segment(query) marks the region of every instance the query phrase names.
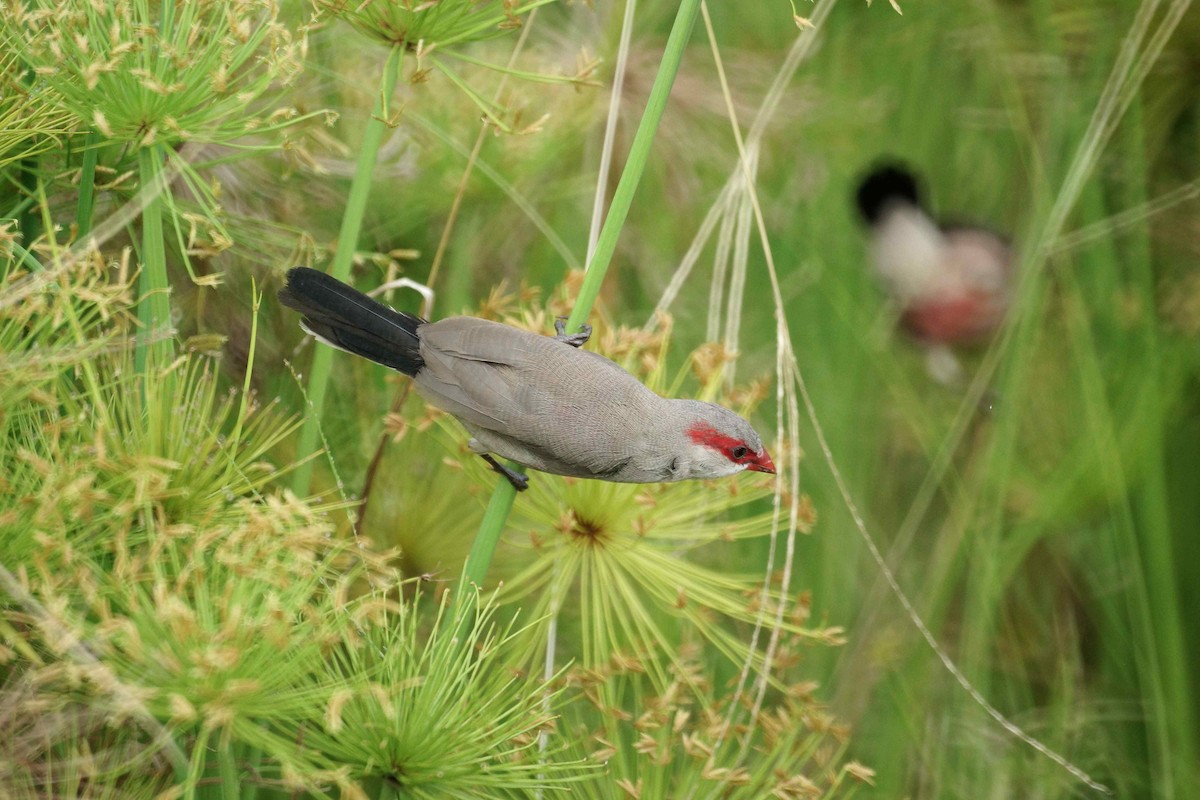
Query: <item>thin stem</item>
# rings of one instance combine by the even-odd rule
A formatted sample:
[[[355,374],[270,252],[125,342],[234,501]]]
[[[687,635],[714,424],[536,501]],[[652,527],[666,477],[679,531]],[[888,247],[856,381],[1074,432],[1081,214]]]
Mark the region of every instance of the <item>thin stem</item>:
[[[249,778],[239,787],[240,795],[240,800],[256,800],[260,783],[256,779],[263,757],[263,753],[261,749],[253,746],[244,744],[241,750],[241,760],[245,762]]]
[[[34,204],[34,196],[26,196],[5,213],[0,216],[0,220],[18,220],[23,213]]]
[[[153,191],[142,211],[143,232],[142,262],[139,280],[138,318],[142,328],[135,352],[135,366],[138,373],[145,376],[152,360],[161,365],[167,362],[172,350],[170,339],[161,333],[170,323],[169,284],[167,273],[163,228],[161,194]],[[156,186],[161,179],[161,153],[158,146],[139,148],[138,155],[140,180],[143,188]]]
[[[649,157],[650,151],[699,9],[700,0],[682,0],[648,99],[646,108],[632,143],[629,154],[593,254],[587,268],[587,274],[567,324],[568,331],[576,331],[590,314],[615,250],[618,239]]]
[[[38,158],[34,156],[21,159],[19,169],[19,186],[22,194],[33,197],[36,189],[37,177]],[[29,206],[25,206],[18,219],[18,226],[22,239],[27,245],[32,246],[40,232],[39,215]]]
[[[220,793],[221,800],[241,800],[241,796],[239,784],[239,771],[235,749],[232,743],[232,736],[226,731],[220,736],[217,753],[218,768],[221,788]]]
[[[499,537],[514,502],[516,491],[512,484],[504,477],[500,477],[496,488],[490,500],[481,523],[480,531],[473,544],[467,559],[464,579],[467,586],[473,585],[482,588],[484,578],[498,542]]]
[[[76,236],[77,240],[83,240],[91,230],[94,206],[95,187],[94,182],[99,149],[100,135],[98,131],[92,129],[87,135],[84,145],[79,187],[79,195],[76,212]]]
[[[644,169],[688,40],[698,14],[700,0],[683,0],[678,11],[642,118],[634,138],[628,158],[614,194],[609,213],[605,220],[576,303],[567,324],[567,330],[578,330],[580,325],[590,314],[615,249],[622,228]],[[502,477],[497,484],[466,563],[464,577],[465,585],[481,585],[515,498],[515,488]]]
[[[43,271],[44,267],[31,252],[14,241],[10,241],[8,246],[19,259],[29,267],[32,272],[39,272]]]
[[[207,759],[206,755],[209,736],[211,732],[209,728],[202,727],[195,742],[187,772],[184,780],[183,795],[184,800],[195,800],[199,782],[202,777]]]
[[[339,234],[337,246],[328,274],[342,281],[348,277],[353,256],[356,250],[371,186],[379,148],[387,128],[390,103],[401,69],[404,47],[396,46],[390,51],[381,80],[381,89],[365,131]],[[292,489],[298,496],[306,496],[309,492],[314,460],[307,457],[315,451],[319,435],[319,429],[332,360],[332,348],[319,347],[315,349],[310,369],[308,393],[310,408],[300,433],[296,460],[303,462],[293,474]]]
[[[390,436],[386,430],[381,433],[375,450],[366,470],[360,502],[356,512],[354,529],[359,535],[363,532],[375,482]],[[389,415],[395,415],[400,413],[407,398],[412,385],[411,381],[406,380],[394,396]]]
[[[626,74],[634,20],[636,13],[636,0],[627,0],[625,7],[612,85],[595,191],[586,260],[590,262],[596,250],[597,239],[604,217],[604,203],[611,167],[624,84]]]

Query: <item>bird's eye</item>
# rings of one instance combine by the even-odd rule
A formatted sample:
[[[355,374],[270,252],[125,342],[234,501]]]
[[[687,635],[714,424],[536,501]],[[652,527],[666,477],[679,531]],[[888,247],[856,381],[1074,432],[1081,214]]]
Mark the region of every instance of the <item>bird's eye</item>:
[[[730,451],[730,454],[734,460],[740,460],[746,457],[749,451],[747,447],[738,445]]]

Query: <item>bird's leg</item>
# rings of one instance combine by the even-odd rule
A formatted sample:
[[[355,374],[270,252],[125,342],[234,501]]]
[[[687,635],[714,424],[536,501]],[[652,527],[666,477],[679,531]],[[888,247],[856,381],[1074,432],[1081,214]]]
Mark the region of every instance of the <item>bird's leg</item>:
[[[927,371],[934,380],[948,387],[954,387],[960,385],[963,380],[963,369],[958,359],[951,348],[944,344],[934,344],[927,347],[926,352],[926,361]]]
[[[567,334],[565,326],[567,317],[558,317],[555,322],[555,326],[556,334],[555,339],[576,348],[580,347],[586,343],[590,338],[592,331],[592,327],[586,323],[581,324],[579,332],[574,334]]]
[[[489,453],[482,453],[481,456],[490,466],[495,471],[505,477],[512,485],[516,491],[525,491],[528,487],[528,477],[502,464],[498,461]]]

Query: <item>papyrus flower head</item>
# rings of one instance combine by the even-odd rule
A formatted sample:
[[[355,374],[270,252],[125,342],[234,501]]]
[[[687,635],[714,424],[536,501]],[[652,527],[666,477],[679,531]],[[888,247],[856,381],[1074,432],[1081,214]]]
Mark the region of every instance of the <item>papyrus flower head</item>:
[[[20,2],[8,2],[2,24],[36,78],[56,96],[61,107],[109,138],[136,142],[142,145],[179,141],[224,142],[279,123],[289,113],[261,106],[272,87],[288,82],[298,72],[304,37],[296,37],[278,21],[279,9],[275,0],[195,0],[181,4],[131,0],[35,0]]]
[[[441,46],[489,38],[521,25],[519,15],[544,3],[518,0],[314,0],[318,7],[344,20],[366,35],[389,45],[408,45],[414,47],[421,42],[427,47]]]

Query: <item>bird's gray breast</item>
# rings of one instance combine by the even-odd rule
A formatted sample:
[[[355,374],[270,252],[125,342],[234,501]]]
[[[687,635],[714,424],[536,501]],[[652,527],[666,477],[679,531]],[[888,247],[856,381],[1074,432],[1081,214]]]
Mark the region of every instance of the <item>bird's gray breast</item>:
[[[418,333],[425,366],[414,379],[419,392],[432,404],[458,417],[474,433],[489,431],[524,446],[559,473],[598,476],[614,475],[642,449],[648,420],[651,424],[665,402],[615,363],[600,356],[553,339],[494,322],[467,317],[453,317],[420,327]]]

